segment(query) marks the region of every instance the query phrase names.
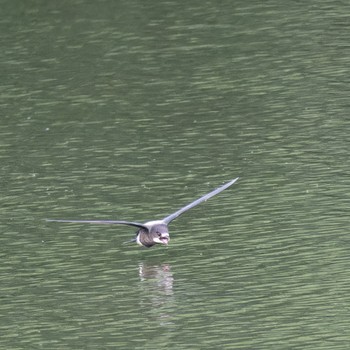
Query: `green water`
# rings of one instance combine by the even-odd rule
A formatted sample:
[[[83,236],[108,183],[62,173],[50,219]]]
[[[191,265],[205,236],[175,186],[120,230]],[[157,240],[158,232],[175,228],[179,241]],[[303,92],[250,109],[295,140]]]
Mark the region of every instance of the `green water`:
[[[0,349],[348,349],[350,341],[349,182],[350,123],[349,112],[349,5],[341,1],[280,2],[276,1],[188,1],[184,4],[173,1],[70,1],[52,2],[34,1],[1,1],[0,160]],[[234,186],[170,223],[170,247],[141,248],[123,243],[134,236],[133,227],[44,223],[43,218],[148,220],[161,218],[234,177],[241,176]]]

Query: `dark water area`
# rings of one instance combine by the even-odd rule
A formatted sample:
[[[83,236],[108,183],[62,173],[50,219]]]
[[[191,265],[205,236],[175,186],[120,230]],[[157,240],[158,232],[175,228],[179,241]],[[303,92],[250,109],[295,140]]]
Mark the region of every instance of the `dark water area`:
[[[349,208],[350,179],[349,58],[349,5],[343,1],[277,2],[188,1],[185,5],[177,2],[105,1],[52,1],[1,1],[0,160],[0,348],[14,349],[348,349],[350,315]],[[42,219],[111,219],[143,222],[163,217],[238,175],[240,180],[230,188],[178,218],[170,226],[171,244],[147,249],[122,243],[134,236],[133,227],[47,223]]]

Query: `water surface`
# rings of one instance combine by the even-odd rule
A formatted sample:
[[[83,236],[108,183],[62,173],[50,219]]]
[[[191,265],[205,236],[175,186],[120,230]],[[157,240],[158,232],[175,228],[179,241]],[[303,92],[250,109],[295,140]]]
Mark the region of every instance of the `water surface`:
[[[88,4],[80,0],[56,3],[3,1],[0,19],[1,36],[0,131],[0,213],[1,347],[8,349],[181,349],[347,349],[349,342],[349,190],[349,50],[348,5],[340,1],[288,2],[206,2],[191,0],[184,6],[176,2],[100,1]],[[172,222],[170,247],[141,248],[121,244],[135,234],[131,227],[44,223],[43,218],[147,220],[161,218],[236,176],[241,178],[234,186]]]

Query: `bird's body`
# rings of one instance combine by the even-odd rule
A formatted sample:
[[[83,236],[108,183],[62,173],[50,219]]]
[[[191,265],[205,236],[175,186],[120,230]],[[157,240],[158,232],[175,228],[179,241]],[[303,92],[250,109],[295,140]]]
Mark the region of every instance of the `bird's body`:
[[[96,224],[119,224],[133,226],[138,228],[135,238],[129,242],[135,242],[140,245],[149,248],[156,244],[161,244],[166,245],[169,243],[170,239],[168,228],[169,223],[188,210],[216,195],[229,187],[239,179],[236,178],[205,195],[185,206],[161,220],[154,220],[143,223],[124,221],[116,220],[118,221],[110,220],[73,220],[51,219],[46,219],[46,221],[53,222],[85,223]]]

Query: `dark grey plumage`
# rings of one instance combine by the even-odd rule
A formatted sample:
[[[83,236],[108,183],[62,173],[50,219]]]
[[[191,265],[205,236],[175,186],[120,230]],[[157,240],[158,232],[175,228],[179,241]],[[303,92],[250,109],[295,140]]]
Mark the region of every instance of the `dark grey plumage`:
[[[116,220],[118,221],[110,220],[73,220],[51,219],[46,219],[46,221],[53,222],[85,223],[96,224],[119,224],[133,226],[138,228],[135,238],[129,242],[136,242],[140,245],[147,247],[151,247],[156,244],[162,244],[166,245],[169,243],[170,239],[168,228],[168,224],[182,214],[192,208],[225,190],[237,181],[238,177],[212,191],[196,200],[192,202],[166,217],[160,220],[150,221],[143,223],[124,221]]]

